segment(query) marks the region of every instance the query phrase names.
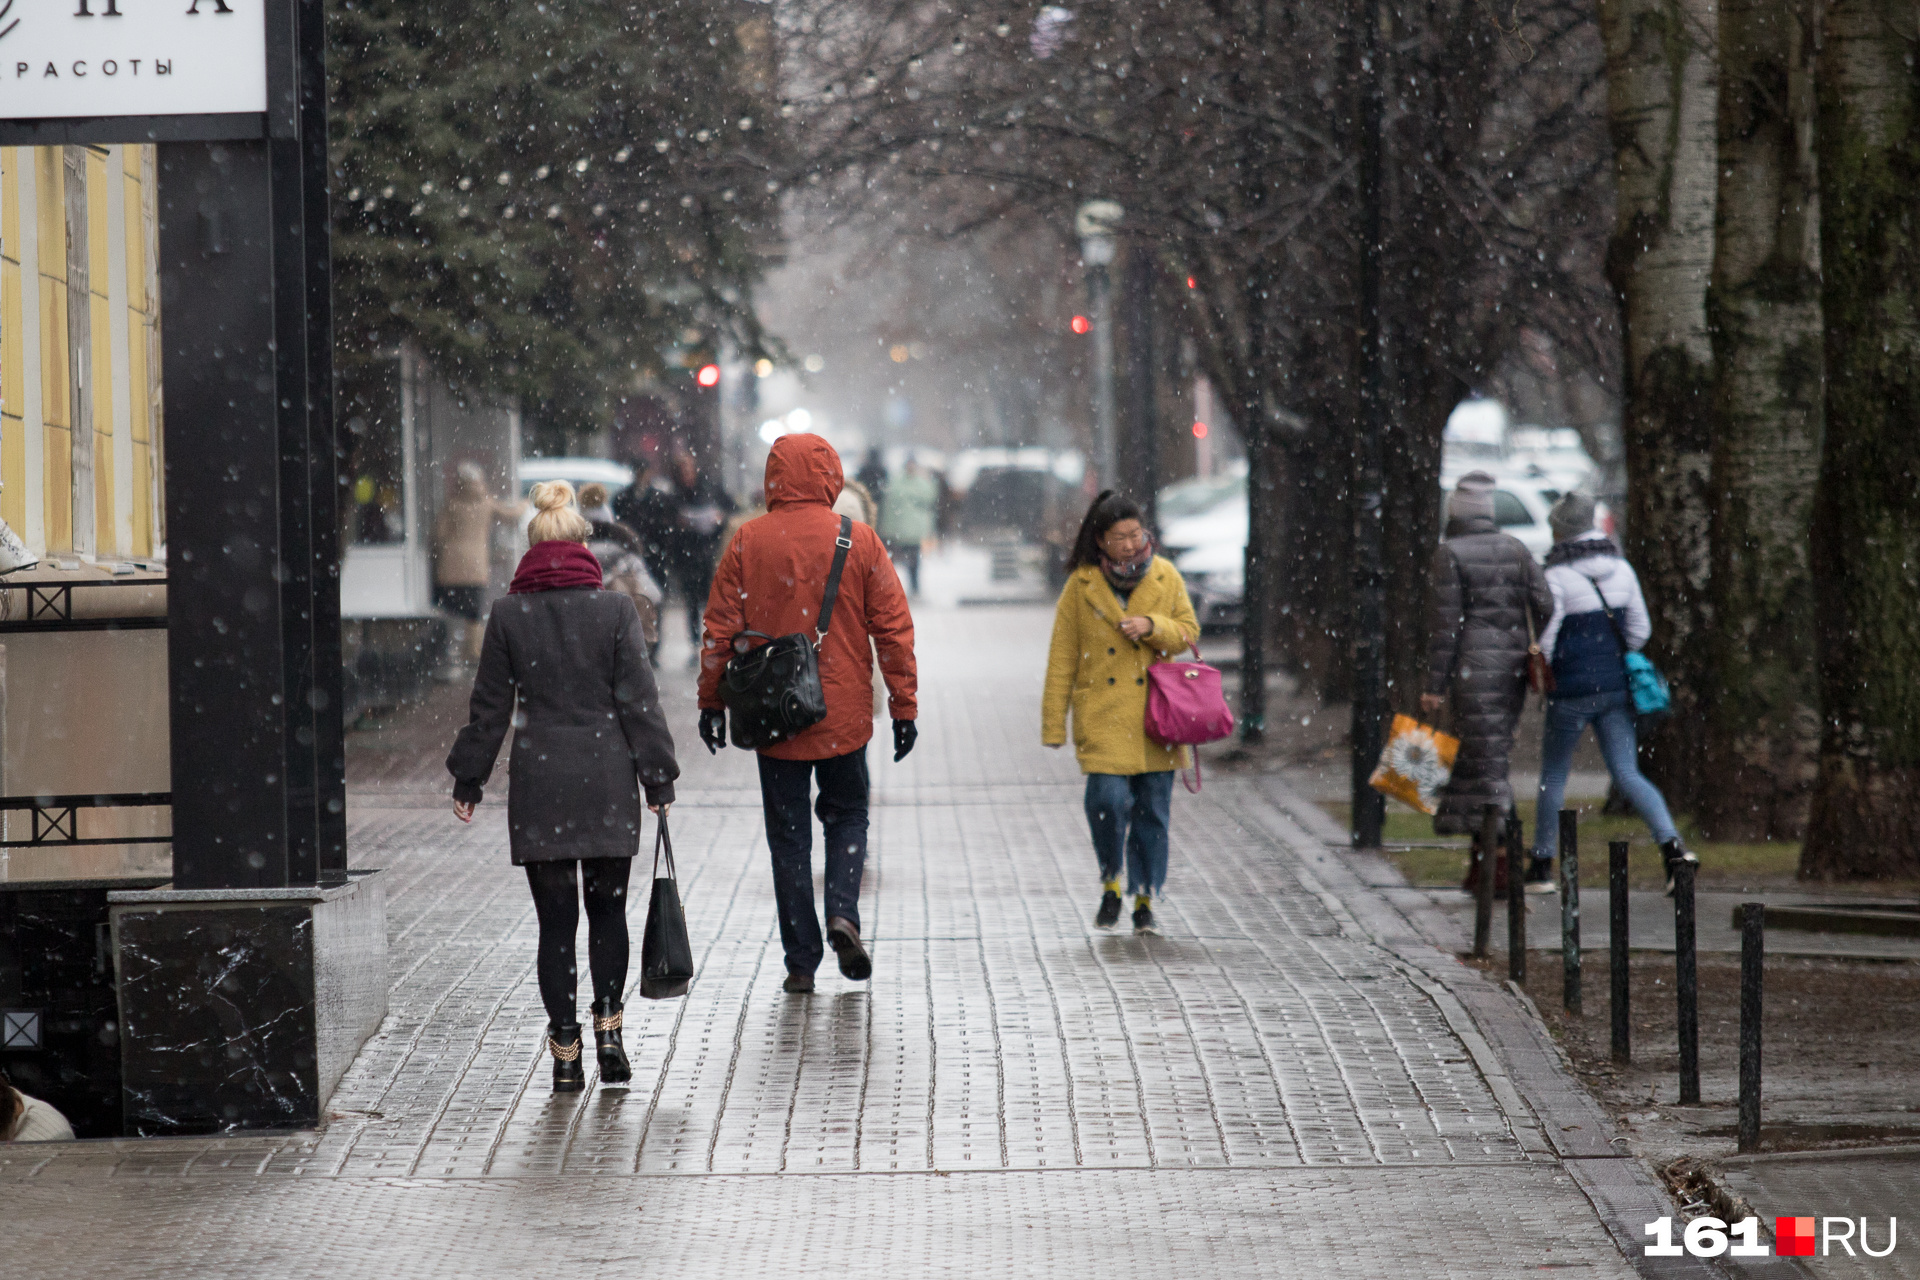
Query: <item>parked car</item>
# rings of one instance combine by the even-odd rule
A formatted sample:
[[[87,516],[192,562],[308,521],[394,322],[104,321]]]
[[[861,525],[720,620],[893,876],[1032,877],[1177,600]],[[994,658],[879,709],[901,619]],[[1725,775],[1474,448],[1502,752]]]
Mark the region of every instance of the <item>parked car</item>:
[[[1238,629],[1243,619],[1245,546],[1223,541],[1190,548],[1174,560],[1186,582],[1189,596],[1204,635]]]
[[[1246,469],[1242,465],[1215,477],[1194,477],[1166,487],[1155,498],[1161,528],[1160,547],[1182,573],[1204,634],[1237,629],[1243,615],[1244,559],[1249,527]]]
[[[1554,541],[1547,515],[1565,491],[1556,484],[1554,476],[1530,474],[1532,468],[1504,467],[1467,467],[1443,469],[1439,494],[1443,502],[1462,474],[1469,470],[1482,470],[1493,476],[1497,485],[1494,495],[1496,525],[1503,531],[1519,539],[1538,560],[1543,560]],[[1612,531],[1612,514],[1604,503],[1596,508],[1596,521],[1603,530]]]
[[[600,483],[606,487],[611,498],[632,485],[634,477],[632,468],[624,464],[598,457],[538,457],[521,459],[518,466],[518,475],[522,496],[526,496],[535,483],[554,480],[568,480],[577,490],[586,483]]]

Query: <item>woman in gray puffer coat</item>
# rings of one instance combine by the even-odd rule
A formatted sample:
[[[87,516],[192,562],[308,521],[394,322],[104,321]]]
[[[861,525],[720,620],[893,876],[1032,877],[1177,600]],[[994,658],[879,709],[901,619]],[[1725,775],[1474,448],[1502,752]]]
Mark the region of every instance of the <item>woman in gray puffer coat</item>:
[[[1428,715],[1437,712],[1451,693],[1453,732],[1461,741],[1449,784],[1442,794],[1433,823],[1438,834],[1476,833],[1483,805],[1496,804],[1505,814],[1514,804],[1508,778],[1510,752],[1526,693],[1526,667],[1529,644],[1529,610],[1536,633],[1553,614],[1553,599],[1543,571],[1522,543],[1497,529],[1494,517],[1494,478],[1479,470],[1463,476],[1448,499],[1445,539],[1433,557],[1428,688],[1420,703]]]

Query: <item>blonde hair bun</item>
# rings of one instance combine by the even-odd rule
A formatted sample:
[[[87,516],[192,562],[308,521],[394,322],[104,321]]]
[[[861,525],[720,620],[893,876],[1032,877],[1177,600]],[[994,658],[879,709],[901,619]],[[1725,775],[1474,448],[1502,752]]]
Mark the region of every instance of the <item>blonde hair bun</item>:
[[[530,492],[530,497],[535,507],[541,511],[555,511],[563,509],[575,502],[576,496],[573,486],[566,479],[535,483]]]
[[[574,505],[575,491],[567,480],[555,480],[535,484],[528,495],[537,510],[528,527],[529,545],[556,539],[583,542],[591,535],[591,526]]]

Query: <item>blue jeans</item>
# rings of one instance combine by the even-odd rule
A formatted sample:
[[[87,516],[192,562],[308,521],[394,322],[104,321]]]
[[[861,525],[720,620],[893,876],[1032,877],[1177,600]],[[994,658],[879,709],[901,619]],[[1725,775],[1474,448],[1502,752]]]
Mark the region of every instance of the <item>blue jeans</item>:
[[[1559,815],[1574,750],[1587,724],[1593,725],[1610,775],[1650,828],[1657,843],[1677,838],[1677,831],[1660,791],[1637,769],[1635,719],[1625,691],[1549,699],[1544,723],[1542,768],[1537,801],[1534,858],[1550,858],[1557,854]]]
[[[842,917],[858,929],[860,920],[858,905],[869,832],[869,777],[863,748],[845,755],[814,761],[777,759],[761,754],[758,759],[767,837],[772,857],[776,903],[788,972],[813,974],[824,958],[824,942],[813,896],[811,817],[808,811],[810,783],[817,782],[818,794],[814,807],[825,831],[825,907],[827,918]]]
[[[1168,868],[1169,824],[1174,771],[1161,771],[1130,775],[1090,774],[1086,777],[1085,809],[1103,881],[1120,877],[1124,851],[1129,894],[1158,894],[1163,888]]]

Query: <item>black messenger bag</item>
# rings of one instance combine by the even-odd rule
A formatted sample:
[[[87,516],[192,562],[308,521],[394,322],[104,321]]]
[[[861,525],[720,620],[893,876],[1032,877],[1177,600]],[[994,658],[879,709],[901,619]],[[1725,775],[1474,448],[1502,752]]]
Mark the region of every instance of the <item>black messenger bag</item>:
[[[818,650],[828,631],[847,555],[852,545],[850,517],[842,516],[832,565],[826,584],[815,635],[795,633],[773,639],[753,630],[743,631],[733,640],[737,653],[727,662],[718,692],[729,713],[733,746],[754,751],[785,741],[826,718],[827,707],[818,669]],[[745,637],[758,637],[767,642],[741,651]]]

